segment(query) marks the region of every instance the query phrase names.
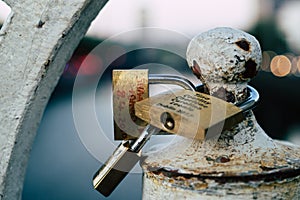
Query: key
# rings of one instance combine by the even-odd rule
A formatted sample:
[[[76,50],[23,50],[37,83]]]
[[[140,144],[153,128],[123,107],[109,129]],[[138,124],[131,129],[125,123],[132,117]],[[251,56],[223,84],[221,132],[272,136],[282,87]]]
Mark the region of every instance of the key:
[[[96,173],[93,179],[93,184],[94,188],[106,197],[110,195],[118,185],[126,176],[140,159],[141,150],[146,143],[152,135],[156,134],[161,130],[151,125],[147,125],[146,127],[138,138],[132,141],[123,141],[117,148],[112,155],[105,163]]]

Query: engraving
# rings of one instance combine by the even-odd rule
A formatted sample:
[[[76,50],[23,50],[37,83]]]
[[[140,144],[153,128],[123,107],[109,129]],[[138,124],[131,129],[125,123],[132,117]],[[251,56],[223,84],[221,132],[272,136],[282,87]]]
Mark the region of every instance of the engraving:
[[[170,100],[169,102],[165,103],[158,103],[155,105],[162,107],[166,109],[169,109],[176,112],[181,115],[183,115],[187,117],[194,117],[194,115],[195,111],[199,111],[203,109],[208,108],[208,105],[212,103],[210,103],[210,98],[206,97],[205,96],[201,94],[196,93],[192,95],[188,94],[185,94],[179,95],[171,99]]]
[[[169,109],[174,111],[177,109],[173,106],[171,106],[166,104],[158,103],[157,105],[161,107]]]

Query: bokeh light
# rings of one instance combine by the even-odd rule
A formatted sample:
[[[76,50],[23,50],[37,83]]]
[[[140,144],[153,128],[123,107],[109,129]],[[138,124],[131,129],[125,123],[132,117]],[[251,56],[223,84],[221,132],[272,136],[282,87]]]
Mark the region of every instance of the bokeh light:
[[[298,70],[297,65],[298,57],[294,57],[296,56],[293,57],[289,60],[291,60],[291,69],[290,73],[294,75],[296,75]]]
[[[291,69],[291,62],[287,56],[282,55],[278,55],[273,58],[270,64],[270,68],[272,73],[276,76],[278,77],[282,77],[286,76],[290,73]]]
[[[298,57],[294,57],[292,61],[292,65],[293,73],[295,76],[300,77],[300,56],[296,56]]]
[[[298,73],[299,71],[300,73],[300,57],[298,57],[297,62]]]
[[[262,63],[261,70],[266,72],[270,72],[275,76],[280,77],[284,77],[288,75],[292,75],[295,76],[300,77],[300,56],[297,56],[291,53],[290,53],[283,55],[278,55],[273,51],[264,51],[262,54]]]
[[[271,59],[270,54],[269,56],[268,52],[264,51],[262,55],[262,64],[261,69],[264,71],[269,71],[269,67]]]
[[[80,72],[85,75],[92,75],[99,74],[103,69],[103,63],[102,59],[98,56],[96,55],[90,54],[86,56],[81,65],[82,70]]]
[[[276,56],[277,54],[275,52],[271,51],[264,51],[262,54],[262,64],[261,68],[263,71],[270,72],[270,65],[272,58]]]
[[[94,76],[100,73],[103,69],[103,63],[102,58],[96,55],[90,54],[86,55],[80,55],[72,57],[72,58],[67,64],[64,72],[64,76],[68,78],[69,77],[70,78],[76,76],[78,72],[79,68],[82,68],[79,75],[88,75],[88,76],[92,75]]]

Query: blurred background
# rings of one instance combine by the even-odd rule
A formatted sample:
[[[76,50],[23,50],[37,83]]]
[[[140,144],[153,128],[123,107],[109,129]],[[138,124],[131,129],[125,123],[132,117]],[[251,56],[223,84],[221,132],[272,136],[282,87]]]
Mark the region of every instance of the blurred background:
[[[190,72],[184,59],[168,51],[151,48],[137,49],[124,54],[128,48],[137,47],[148,39],[162,46],[166,46],[170,49],[186,48],[182,42],[171,37],[162,41],[159,36],[147,35],[146,31],[139,37],[134,36],[110,38],[115,35],[145,27],[153,27],[175,31],[190,39],[203,31],[220,26],[227,26],[243,30],[255,36],[260,42],[263,52],[263,62],[261,72],[249,83],[259,91],[261,98],[259,105],[254,109],[257,120],[266,133],[273,138],[287,140],[300,144],[300,89],[300,30],[298,26],[300,22],[300,0],[214,0],[206,1],[188,0],[180,2],[176,2],[169,0],[110,0],[92,24],[86,36],[81,42],[68,63],[62,76],[49,102],[34,143],[27,171],[22,199],[26,200],[45,199],[49,200],[84,199],[141,199],[142,177],[141,173],[130,174],[111,196],[106,198],[93,190],[91,182],[94,172],[100,167],[101,163],[81,141],[82,137],[78,135],[73,118],[72,101],[72,92],[76,76],[81,80],[76,89],[80,91],[79,103],[84,106],[90,103],[84,98],[92,80],[102,75],[97,87],[96,100],[96,110],[98,118],[106,126],[102,129],[107,138],[112,139],[111,71],[111,69],[132,68],[144,65],[148,65],[151,73],[171,73],[170,68],[189,78],[194,82],[199,84]],[[101,54],[90,53],[95,47],[109,38],[108,43],[114,47]],[[4,22],[10,12],[10,8],[0,0],[0,25]],[[116,52],[122,55],[116,59],[107,67],[103,65],[105,59]],[[114,149],[102,147],[99,142],[102,157],[107,157]]]

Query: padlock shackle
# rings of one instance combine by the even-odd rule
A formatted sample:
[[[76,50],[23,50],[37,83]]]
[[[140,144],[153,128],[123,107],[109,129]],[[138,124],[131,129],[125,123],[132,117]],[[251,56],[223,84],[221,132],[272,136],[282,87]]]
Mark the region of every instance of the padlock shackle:
[[[196,88],[192,82],[185,78],[180,76],[164,74],[149,74],[149,84],[170,84],[180,86],[185,89],[187,90],[196,91]]]
[[[260,97],[258,92],[255,88],[248,85],[247,88],[248,95],[246,100],[245,100],[241,102],[236,104],[236,106],[237,106],[244,111],[246,111],[254,108],[258,102]]]
[[[203,92],[203,84],[196,86],[190,81],[187,79],[183,77],[175,75],[163,74],[149,74],[149,84],[170,84],[180,86],[185,89],[188,90],[194,91]],[[257,103],[259,100],[259,94],[256,89],[248,85],[247,87],[247,91],[248,95],[246,100],[243,101],[236,104],[234,104],[244,111],[250,110],[250,109],[254,108]]]

